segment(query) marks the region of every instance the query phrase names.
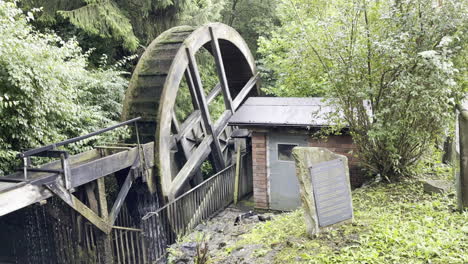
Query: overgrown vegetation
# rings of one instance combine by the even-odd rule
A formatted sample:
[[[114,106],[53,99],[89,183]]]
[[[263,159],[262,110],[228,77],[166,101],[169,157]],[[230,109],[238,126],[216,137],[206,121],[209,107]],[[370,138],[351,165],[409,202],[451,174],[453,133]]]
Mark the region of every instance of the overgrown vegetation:
[[[251,233],[244,235],[242,240],[234,247],[227,250],[240,250],[246,244],[259,244],[263,246],[257,250],[258,263],[262,263],[262,257],[271,251],[276,252],[275,263],[426,263],[468,263],[468,212],[455,212],[456,206],[452,193],[441,195],[430,195],[422,193],[422,184],[418,182],[405,182],[390,184],[380,184],[376,186],[355,190],[353,194],[354,213],[355,217],[353,224],[340,226],[328,232],[322,233],[315,239],[308,239],[305,230],[305,226],[301,210],[281,215],[269,222],[259,224]]]
[[[66,20],[76,27],[93,36],[98,36],[102,39],[109,39],[119,42],[126,50],[135,51],[139,44],[147,45],[161,33],[171,27],[181,24],[196,25],[219,19],[224,1],[201,0],[196,1],[188,0],[165,0],[159,1],[139,0],[37,0],[23,0],[22,5],[26,8],[43,8],[38,18],[41,25],[49,27],[56,25],[60,26]]]
[[[442,1],[376,1],[370,0],[348,1],[323,1],[289,0],[281,3],[278,9],[281,26],[275,29],[269,38],[261,38],[259,51],[264,57],[264,67],[272,70],[274,83],[266,88],[267,92],[280,96],[324,96],[331,99],[343,116],[345,122],[350,125],[352,135],[357,145],[359,160],[372,172],[392,180],[413,174],[414,168],[426,150],[447,131],[450,123],[454,122],[454,107],[466,89],[467,2],[454,0]]]
[[[122,76],[123,72],[118,69],[125,60],[114,66],[106,66],[106,57],[102,58],[101,67],[93,69],[88,68],[88,59],[89,53],[84,53],[75,39],[65,41],[53,33],[40,33],[33,29],[30,22],[35,19],[33,13],[24,13],[11,2],[0,1],[0,71],[0,139],[0,173],[12,171],[16,164],[15,155],[21,150],[48,144],[90,132],[107,126],[112,122],[120,119],[121,103],[127,82]],[[123,132],[115,132],[90,140],[116,140]],[[82,150],[88,142],[83,142],[78,145],[71,146],[71,150]]]

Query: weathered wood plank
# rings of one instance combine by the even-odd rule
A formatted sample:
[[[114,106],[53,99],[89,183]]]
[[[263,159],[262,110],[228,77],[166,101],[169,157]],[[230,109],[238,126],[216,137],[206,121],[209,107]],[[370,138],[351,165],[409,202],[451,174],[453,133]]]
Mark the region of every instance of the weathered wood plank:
[[[61,184],[54,182],[56,183],[50,183],[46,185],[48,189],[58,196],[66,203],[94,225],[104,233],[109,234],[112,228],[107,222],[100,217],[88,207],[84,204],[77,198],[73,195],[68,192]]]
[[[134,166],[132,166],[129,171],[115,201],[112,209],[109,215],[110,225],[112,225],[113,226],[121,209],[125,199],[133,183],[134,176],[135,172],[135,170]]]
[[[111,174],[128,167],[132,166],[133,162],[138,155],[138,146],[128,151],[124,151],[108,156],[95,160],[88,162],[76,167],[73,167],[71,170],[72,179],[71,180],[71,186],[76,187],[105,176]],[[153,143],[143,144],[143,148],[145,153],[145,157],[153,157]],[[146,168],[153,166],[153,158],[146,158]]]
[[[8,191],[0,192],[0,216],[2,216],[40,201],[49,198],[53,196],[51,192],[42,186],[37,186],[29,184],[21,184],[13,189],[9,189]]]
[[[107,201],[106,197],[105,184],[104,178],[101,178],[97,179],[97,184],[98,200],[99,204],[100,214],[102,218],[107,219],[109,214],[108,209]]]
[[[199,106],[202,119],[205,129],[208,134],[213,136],[213,140],[211,144],[214,160],[216,170],[218,171],[222,170],[225,166],[225,162],[222,153],[221,148],[213,127],[210,116],[206,99],[204,95],[203,88],[200,77],[197,64],[194,56],[192,52],[187,48],[186,50],[189,63],[188,66],[190,74],[188,75],[193,78],[193,82],[198,101]]]
[[[206,97],[206,100],[209,105],[219,94],[222,90],[221,85],[219,82],[208,94]]]
[[[217,37],[216,37],[212,27],[208,27],[210,32],[212,49],[215,60],[218,76],[221,86],[223,94],[226,109],[233,111],[232,102],[232,100],[228,84],[224,67],[224,63],[222,57],[221,51],[219,45]]]
[[[259,79],[259,74],[257,73],[249,80],[236,97],[233,101],[233,109],[234,111],[237,110],[237,109],[246,98],[247,96],[256,84]]]
[[[95,212],[97,214],[99,214],[99,208],[98,201],[97,199],[94,191],[95,187],[95,183],[93,182],[86,184],[85,187],[86,194],[89,202],[89,208]]]
[[[15,184],[9,183],[0,183],[0,186],[7,185],[5,188],[0,188],[0,216],[2,216],[30,205],[52,197],[53,195],[48,189],[41,184],[41,179],[48,179],[42,183],[49,183],[61,178],[59,174],[47,173],[37,173],[41,176],[36,176],[33,181],[26,183],[19,183]],[[83,153],[70,157],[72,169],[72,179],[82,177],[87,180],[79,180],[84,184],[96,179],[101,178],[107,175],[105,170],[100,169],[98,165],[99,161],[103,159],[110,163],[118,164],[120,166],[114,167],[114,170],[121,170],[132,166],[127,162],[119,163],[121,160],[120,156],[122,155],[135,158],[138,153],[137,146],[130,150],[116,153],[112,155],[99,158],[99,152],[95,150],[90,151],[87,153]],[[142,145],[145,152],[146,157],[147,169],[153,166],[154,155],[153,142]],[[93,164],[92,169],[82,170],[73,170],[74,162],[78,162],[78,167],[86,166],[89,163]],[[57,161],[52,164],[47,164],[43,167],[49,168],[57,165]],[[93,175],[92,177],[78,173],[76,172],[87,173]],[[96,159],[89,162],[89,157],[93,157]],[[82,157],[87,157],[86,160]],[[80,185],[75,185],[74,188]],[[88,162],[82,162],[85,160]]]
[[[220,118],[219,118],[215,124],[215,134],[219,136],[221,133],[226,127],[231,116],[233,115],[231,111],[225,110],[227,111],[224,111]]]
[[[190,176],[194,174],[199,167],[208,156],[210,153],[210,146],[213,140],[213,136],[209,135],[204,138],[202,142],[192,154],[192,155],[187,161],[184,166],[173,180],[168,194],[169,199],[171,200],[175,199],[177,195],[180,191],[184,185],[190,178]]]
[[[180,137],[179,141],[185,160],[188,160],[192,154],[191,147],[186,137]],[[179,134],[180,130],[180,125],[179,127],[178,121],[175,115],[175,113],[173,113],[173,122],[176,135],[177,134]],[[199,168],[195,174],[196,177],[194,178],[196,182],[196,184],[200,183],[203,179],[203,177],[200,169]]]

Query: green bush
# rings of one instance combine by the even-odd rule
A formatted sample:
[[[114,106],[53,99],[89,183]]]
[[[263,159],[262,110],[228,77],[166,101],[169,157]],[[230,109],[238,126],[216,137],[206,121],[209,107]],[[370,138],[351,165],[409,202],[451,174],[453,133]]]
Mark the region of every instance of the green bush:
[[[466,89],[466,59],[467,1],[376,1],[370,0],[348,1],[343,0],[326,1],[292,0],[283,2],[278,8],[282,25],[274,30],[268,38],[261,38],[259,50],[263,55],[266,68],[271,69],[275,82],[273,86],[266,87],[267,92],[282,96],[324,96],[331,99],[337,110],[335,117],[350,125],[351,133],[358,148],[357,154],[363,165],[375,174],[379,174],[391,180],[414,174],[413,169],[427,150],[443,135],[454,120],[454,107]]]
[[[115,66],[105,68],[89,69],[88,64],[89,52],[84,53],[75,40],[64,41],[54,33],[38,33],[29,23],[35,18],[31,12],[24,13],[17,7],[15,3],[0,1],[0,156],[0,172],[8,173],[15,165],[15,156],[20,150],[60,141],[72,137],[88,133],[99,128],[105,127],[120,117],[121,102],[127,81],[121,77],[122,72]],[[84,149],[86,142],[82,142],[78,145],[71,146],[72,150]],[[108,140],[116,138],[120,133],[113,133],[102,136]]]

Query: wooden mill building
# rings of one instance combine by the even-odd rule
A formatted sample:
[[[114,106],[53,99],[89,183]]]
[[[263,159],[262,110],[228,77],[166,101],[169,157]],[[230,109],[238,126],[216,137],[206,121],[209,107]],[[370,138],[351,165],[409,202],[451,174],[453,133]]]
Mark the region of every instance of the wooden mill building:
[[[293,210],[300,206],[299,186],[295,173],[295,163],[291,153],[292,149],[296,146],[324,147],[334,152],[347,156],[349,163],[351,184],[355,187],[362,185],[363,178],[360,172],[357,159],[351,154],[355,148],[352,138],[345,129],[340,135],[332,135],[325,138],[318,138],[313,136],[317,131],[331,125],[328,117],[335,110],[321,98],[291,98],[269,97],[250,97],[246,101],[231,118],[229,124],[249,131],[251,138],[254,197],[255,207],[259,208],[279,210]]]

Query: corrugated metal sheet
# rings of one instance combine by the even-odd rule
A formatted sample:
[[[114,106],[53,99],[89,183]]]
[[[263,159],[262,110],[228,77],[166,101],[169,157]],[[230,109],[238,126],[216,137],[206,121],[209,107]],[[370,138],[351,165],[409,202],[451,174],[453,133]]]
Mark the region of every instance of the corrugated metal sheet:
[[[330,126],[330,115],[336,110],[326,102],[325,99],[317,97],[311,98],[294,98],[290,97],[286,98],[278,97],[249,97],[246,101],[236,112],[231,118],[229,122],[230,125],[261,126],[298,126],[303,127],[326,126]]]

